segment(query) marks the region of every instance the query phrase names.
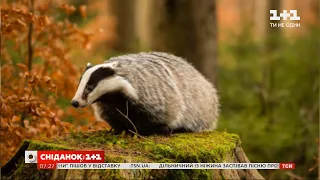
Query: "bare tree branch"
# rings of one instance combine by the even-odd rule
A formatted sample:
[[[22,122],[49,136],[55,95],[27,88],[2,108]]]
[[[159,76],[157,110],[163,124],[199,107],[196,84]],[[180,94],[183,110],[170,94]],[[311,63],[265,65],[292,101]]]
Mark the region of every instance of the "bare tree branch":
[[[29,23],[28,38],[28,53],[27,66],[29,69],[30,71],[32,68],[32,64],[33,54],[32,39],[33,27],[33,23],[31,22]],[[34,13],[34,0],[30,0],[29,7],[30,12],[33,13]]]

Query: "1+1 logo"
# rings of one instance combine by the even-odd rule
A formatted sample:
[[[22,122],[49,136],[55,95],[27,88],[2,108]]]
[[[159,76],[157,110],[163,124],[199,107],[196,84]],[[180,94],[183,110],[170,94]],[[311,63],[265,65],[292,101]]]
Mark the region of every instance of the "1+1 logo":
[[[285,21],[287,20],[294,21],[300,21],[300,16],[297,15],[297,10],[290,10],[288,14],[287,10],[283,10],[283,12],[278,15],[278,11],[276,10],[270,10],[270,20],[273,21],[280,21],[281,19]],[[300,27],[300,23],[287,23],[281,22],[279,23],[270,23],[270,26],[273,27]]]

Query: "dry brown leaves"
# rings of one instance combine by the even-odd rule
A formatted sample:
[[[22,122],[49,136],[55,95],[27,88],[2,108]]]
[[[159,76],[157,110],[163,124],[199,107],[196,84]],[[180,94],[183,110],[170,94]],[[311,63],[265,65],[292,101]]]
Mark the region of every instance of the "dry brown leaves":
[[[28,10],[29,6],[28,1],[13,1],[17,4],[2,4],[1,9],[1,31],[2,35],[1,54],[2,63],[1,70],[1,94],[0,98],[1,114],[1,123],[0,136],[3,137],[0,143],[0,152],[6,152],[0,155],[1,166],[12,157],[24,139],[40,139],[52,138],[71,131],[90,131],[108,128],[108,125],[101,123],[96,123],[93,115],[90,109],[80,111],[70,107],[61,108],[58,104],[58,100],[62,99],[68,102],[72,97],[76,90],[80,74],[78,67],[71,63],[72,55],[73,50],[77,50],[81,49],[83,53],[91,47],[91,40],[95,33],[85,32],[75,24],[71,23],[66,19],[62,21],[55,19],[55,10],[62,10],[67,14],[71,14],[78,10],[83,18],[87,16],[86,12],[87,10],[86,6],[76,7],[65,2],[57,1],[54,5],[50,4],[53,1],[45,1],[35,0],[33,13]],[[32,34],[33,64],[31,70],[25,65],[29,55],[28,50],[29,23],[33,24]],[[63,121],[71,117],[73,120],[73,124]]]

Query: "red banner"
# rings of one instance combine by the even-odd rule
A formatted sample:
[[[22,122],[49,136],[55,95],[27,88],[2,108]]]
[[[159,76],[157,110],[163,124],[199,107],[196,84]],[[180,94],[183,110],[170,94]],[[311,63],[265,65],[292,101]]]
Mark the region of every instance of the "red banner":
[[[280,165],[279,169],[295,169],[295,163],[280,163]]]
[[[73,151],[69,150],[71,151],[37,151],[37,157],[38,169],[56,169],[56,163],[103,163],[104,161],[104,151]]]

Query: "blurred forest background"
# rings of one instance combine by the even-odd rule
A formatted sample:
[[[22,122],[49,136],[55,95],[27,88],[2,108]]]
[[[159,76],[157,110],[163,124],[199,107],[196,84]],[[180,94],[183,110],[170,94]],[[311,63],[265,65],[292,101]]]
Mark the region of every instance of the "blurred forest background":
[[[95,122],[92,110],[88,108],[79,110],[70,107],[69,103],[77,87],[80,75],[87,63],[101,63],[108,58],[119,54],[144,51],[166,51],[186,58],[210,80],[216,84],[221,98],[221,113],[219,130],[239,134],[244,149],[251,162],[296,162],[296,169],[292,171],[260,171],[267,178],[303,179],[319,177],[319,137],[319,77],[320,41],[319,15],[320,4],[317,0],[168,0],[15,0],[1,0],[1,148],[1,167],[13,156],[23,139],[41,139],[53,138],[74,132],[87,132],[110,128],[106,123]],[[270,28],[269,9],[288,10],[296,8],[301,19],[299,28]]]

